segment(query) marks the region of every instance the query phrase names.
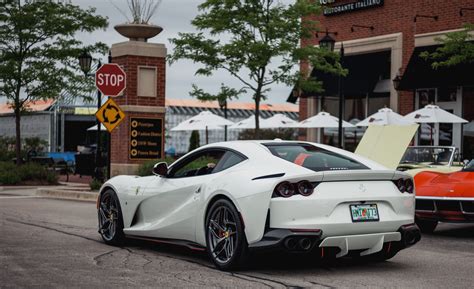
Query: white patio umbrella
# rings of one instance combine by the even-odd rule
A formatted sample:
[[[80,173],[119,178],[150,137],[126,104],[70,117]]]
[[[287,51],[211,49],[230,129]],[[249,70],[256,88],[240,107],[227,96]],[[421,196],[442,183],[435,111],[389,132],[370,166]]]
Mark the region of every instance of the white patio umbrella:
[[[255,129],[255,115],[250,116],[250,117],[240,121],[228,127],[230,129]],[[265,119],[260,117],[259,119],[259,123],[262,123]]]
[[[185,131],[202,130],[206,130],[206,143],[208,143],[208,130],[218,130],[223,129],[223,127],[227,125],[229,126],[234,124],[233,122],[214,114],[209,111],[202,111],[197,115],[186,120],[180,123],[175,127],[170,130],[173,131]]]
[[[300,128],[334,128],[339,126],[339,119],[326,112],[319,112],[318,114],[300,122],[297,127]],[[345,128],[351,128],[355,126],[350,123],[345,121],[344,121],[343,120],[342,125]]]
[[[411,121],[418,123],[467,123],[468,121],[461,118],[440,108],[439,106],[433,105],[427,105],[423,108],[408,114],[404,118]],[[431,127],[431,142],[433,142],[433,138],[432,129]]]
[[[463,130],[465,136],[469,136],[474,137],[474,121],[472,121],[469,123],[464,125]]]
[[[97,125],[95,125],[93,126],[88,128],[87,131],[97,131]],[[100,124],[101,130],[102,131],[107,131],[107,128],[102,124]]]
[[[355,125],[358,126],[381,125],[411,125],[415,123],[403,117],[403,116],[395,112],[389,108],[383,108],[378,110],[376,113],[371,115],[365,119]]]
[[[339,119],[326,112],[323,111],[318,113],[318,114],[300,122],[298,125],[299,128],[319,128],[317,129],[326,128],[339,128]],[[348,122],[344,121],[342,123],[343,128],[354,128],[355,126]],[[321,130],[318,134],[318,142],[321,142]]]
[[[260,128],[293,128],[298,126],[298,122],[288,117],[283,114],[276,114],[271,117],[267,119],[262,120],[261,125],[260,123]]]

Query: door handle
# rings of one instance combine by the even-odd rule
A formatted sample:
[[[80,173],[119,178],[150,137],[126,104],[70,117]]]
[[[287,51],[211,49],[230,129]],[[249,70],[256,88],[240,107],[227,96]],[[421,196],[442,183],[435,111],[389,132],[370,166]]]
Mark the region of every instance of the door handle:
[[[200,187],[194,192],[197,194],[199,194],[201,191],[201,187]]]

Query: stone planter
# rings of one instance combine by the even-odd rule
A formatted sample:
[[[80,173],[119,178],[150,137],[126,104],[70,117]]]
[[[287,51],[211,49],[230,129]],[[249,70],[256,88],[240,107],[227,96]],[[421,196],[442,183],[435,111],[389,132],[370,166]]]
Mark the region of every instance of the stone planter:
[[[147,42],[147,40],[154,37],[160,33],[163,29],[162,27],[154,25],[144,24],[120,24],[113,27],[117,32],[123,36],[128,38],[132,41],[138,41]]]

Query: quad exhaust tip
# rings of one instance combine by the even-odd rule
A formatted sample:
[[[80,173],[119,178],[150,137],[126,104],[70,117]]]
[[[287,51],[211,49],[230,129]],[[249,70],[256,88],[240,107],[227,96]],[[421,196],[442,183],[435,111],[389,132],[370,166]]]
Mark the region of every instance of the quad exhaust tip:
[[[310,238],[304,237],[290,237],[285,240],[284,243],[285,248],[291,251],[308,251],[312,248],[313,242]]]

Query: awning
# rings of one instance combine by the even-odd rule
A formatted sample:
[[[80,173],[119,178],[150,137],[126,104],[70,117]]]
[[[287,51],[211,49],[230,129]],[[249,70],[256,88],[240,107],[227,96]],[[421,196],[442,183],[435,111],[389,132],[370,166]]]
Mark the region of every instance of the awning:
[[[420,53],[427,51],[431,53],[435,51],[441,45],[430,46],[416,47],[413,52],[399,85],[399,90],[409,90],[419,88],[446,87],[474,85],[474,79],[473,75],[474,71],[474,63],[468,64],[462,64],[450,67],[444,67],[436,69],[431,67],[433,61],[421,59]]]
[[[358,55],[345,56],[343,65],[349,72],[347,76],[343,78],[343,88],[344,94],[347,98],[359,96],[364,96],[369,93],[373,93],[376,85],[378,81],[390,74],[390,50],[381,52]],[[322,82],[324,91],[319,93],[302,92],[300,97],[331,96],[338,96],[338,76],[321,71],[314,68],[311,73],[311,76],[317,80]],[[295,103],[298,97],[293,88],[286,102]]]

